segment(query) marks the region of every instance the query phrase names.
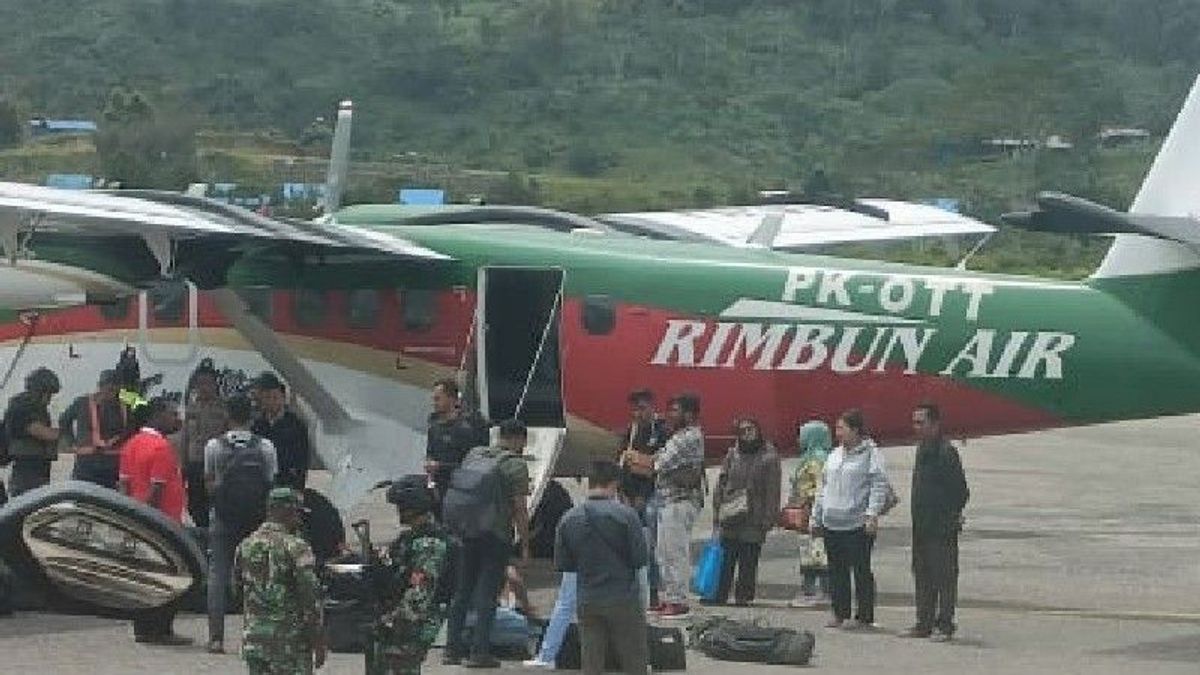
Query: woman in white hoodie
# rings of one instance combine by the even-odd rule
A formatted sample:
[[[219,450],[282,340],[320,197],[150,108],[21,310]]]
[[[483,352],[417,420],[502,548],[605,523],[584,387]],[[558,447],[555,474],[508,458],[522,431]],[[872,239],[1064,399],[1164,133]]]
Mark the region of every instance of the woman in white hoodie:
[[[824,536],[829,566],[833,618],[826,626],[833,628],[842,627],[851,617],[851,573],[857,600],[857,610],[849,627],[870,627],[874,625],[875,582],[871,567],[871,554],[880,516],[886,507],[891,488],[887,478],[882,454],[868,435],[861,410],[853,409],[842,414],[837,421],[836,430],[839,445],[829,456],[824,466],[822,486],[814,503],[810,525],[813,536]]]

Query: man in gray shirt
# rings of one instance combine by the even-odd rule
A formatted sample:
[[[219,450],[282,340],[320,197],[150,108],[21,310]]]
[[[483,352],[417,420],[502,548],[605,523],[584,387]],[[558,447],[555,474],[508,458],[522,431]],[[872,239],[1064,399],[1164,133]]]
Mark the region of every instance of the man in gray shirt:
[[[230,429],[224,434],[209,441],[204,448],[204,469],[206,488],[214,498],[223,481],[232,480],[231,473],[237,471],[262,471],[262,476],[256,476],[263,490],[269,490],[278,471],[276,451],[270,440],[256,436],[249,431],[253,416],[253,407],[248,397],[241,395],[230,398],[226,405]],[[210,560],[207,602],[209,625],[208,651],[212,653],[224,653],[224,618],[234,553],[241,542],[253,529],[247,532],[248,523],[227,522],[228,518],[220,515],[220,500],[214,499],[209,531]],[[234,458],[238,453],[256,453],[234,464]],[[252,512],[255,505],[246,505],[247,513]]]
[[[637,570],[648,563],[647,549],[637,512],[615,500],[621,475],[619,467],[611,462],[595,462],[589,474],[589,491],[587,500],[568,511],[561,520],[556,533],[555,564],[559,571],[577,573],[582,672],[586,675],[603,673],[609,645],[617,652],[623,672],[629,675],[646,675],[648,662],[646,620]]]

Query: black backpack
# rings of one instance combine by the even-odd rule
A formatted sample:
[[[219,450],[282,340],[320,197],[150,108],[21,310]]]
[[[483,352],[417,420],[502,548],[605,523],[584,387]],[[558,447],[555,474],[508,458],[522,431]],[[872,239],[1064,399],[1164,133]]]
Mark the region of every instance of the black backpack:
[[[815,645],[815,638],[811,632],[765,626],[719,617],[711,617],[692,626],[689,632],[692,646],[713,659],[736,662],[753,662],[780,665],[803,666],[809,664]]]
[[[267,477],[266,460],[261,450],[261,438],[253,435],[247,444],[231,444],[226,436],[220,436],[219,441],[231,455],[221,475],[213,497],[213,506],[217,516],[231,534],[246,535],[255,530],[265,520],[266,498],[272,486]]]
[[[498,455],[470,454],[452,474],[443,504],[443,524],[454,534],[464,539],[473,539],[494,531],[500,522],[505,496],[504,479],[500,471],[501,463],[511,455],[506,452]]]
[[[0,467],[8,466],[13,461],[9,451],[10,440],[6,424],[2,416],[0,416]]]

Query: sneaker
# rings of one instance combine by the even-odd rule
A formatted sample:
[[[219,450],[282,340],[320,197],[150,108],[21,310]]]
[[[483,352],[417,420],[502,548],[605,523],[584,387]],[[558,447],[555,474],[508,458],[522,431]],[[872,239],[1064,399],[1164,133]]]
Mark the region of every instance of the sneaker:
[[[522,665],[527,668],[542,669],[555,669],[555,665],[553,662],[543,661],[537,658],[522,661]]]
[[[930,636],[930,641],[941,643],[950,642],[953,638],[953,631],[948,631],[939,628],[934,630]]]
[[[857,619],[854,619],[847,624],[846,628],[849,630],[868,632],[879,630],[882,627],[877,623],[873,621],[865,621]]]
[[[933,632],[929,629],[925,629],[918,626],[913,626],[897,634],[897,637],[913,639],[921,639],[930,637]]]
[[[490,654],[481,654],[479,655],[473,655],[464,660],[462,664],[465,668],[474,669],[493,669],[501,667],[501,662],[494,656]]]
[[[816,607],[819,603],[819,599],[815,595],[811,596],[807,595],[799,595],[789,601],[788,606],[795,609]]]
[[[649,613],[659,614],[665,610],[667,606],[665,603],[657,602],[651,604],[648,609]]]
[[[690,609],[686,604],[676,604],[668,604],[660,613],[660,618],[667,620],[673,620],[689,618],[691,614]]]
[[[725,606],[727,603],[723,601],[714,599],[702,599],[698,602],[703,606]]]
[[[825,625],[826,628],[835,629],[839,629],[843,627],[845,622],[841,619],[837,618],[833,618],[828,621]]]
[[[208,643],[207,648],[207,652],[211,654],[225,654],[222,640],[213,640]]]
[[[442,665],[447,666],[458,666],[462,664],[463,660],[462,656],[448,652],[444,652],[442,659]]]

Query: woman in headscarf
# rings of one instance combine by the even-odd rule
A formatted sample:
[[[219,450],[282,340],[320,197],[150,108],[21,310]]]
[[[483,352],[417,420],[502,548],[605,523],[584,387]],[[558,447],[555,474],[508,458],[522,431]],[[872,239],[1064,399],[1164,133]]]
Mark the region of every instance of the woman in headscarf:
[[[736,424],[737,440],[725,457],[714,493],[714,533],[718,533],[724,550],[723,566],[715,604],[726,604],[732,589],[736,606],[747,606],[754,600],[759,557],[766,535],[776,524],[780,510],[781,466],[775,447],[763,437],[760,425],[753,419],[742,419]],[[734,582],[735,567],[737,572],[736,586]]]
[[[809,514],[821,486],[821,479],[825,463],[833,447],[831,433],[827,424],[818,420],[812,420],[800,426],[798,432],[798,463],[792,475],[788,507],[808,509]],[[801,544],[800,570],[802,578],[800,592],[789,604],[793,607],[811,607],[826,601],[829,590],[828,563],[823,539],[800,532]]]

